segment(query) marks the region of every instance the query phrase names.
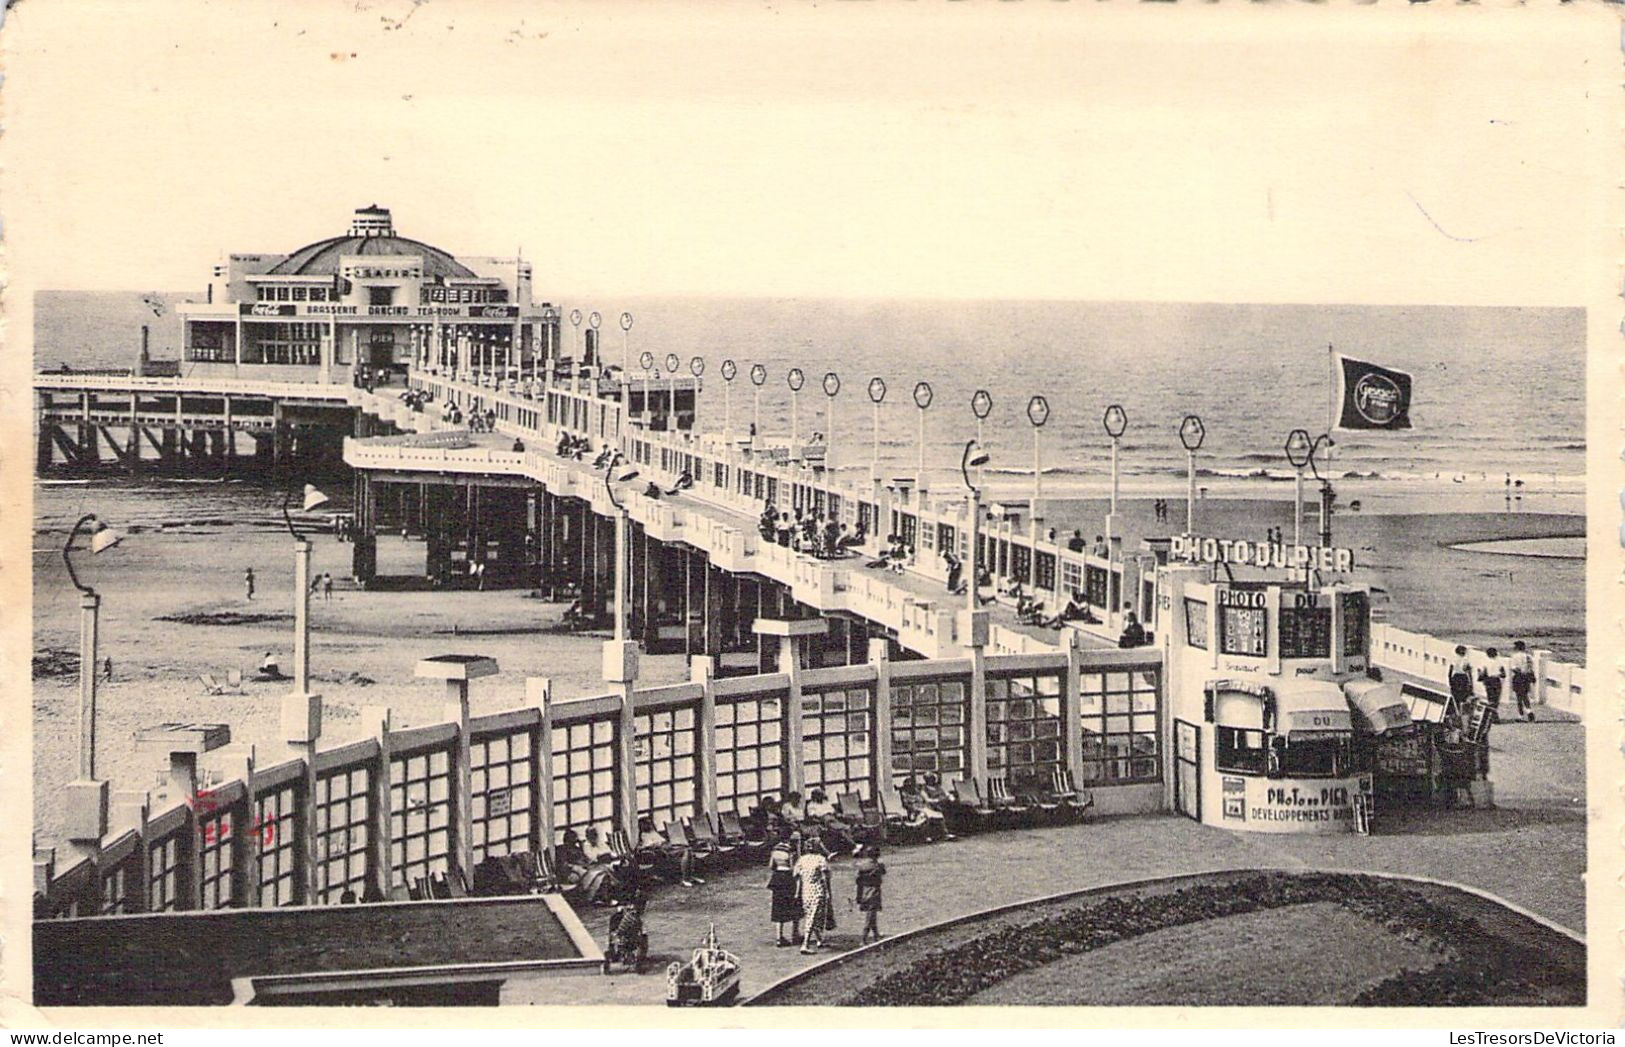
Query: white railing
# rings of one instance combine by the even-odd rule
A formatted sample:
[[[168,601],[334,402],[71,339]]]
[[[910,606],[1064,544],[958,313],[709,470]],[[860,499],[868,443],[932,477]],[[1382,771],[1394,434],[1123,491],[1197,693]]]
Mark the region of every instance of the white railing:
[[[1448,668],[1455,658],[1456,642],[1402,629],[1383,623],[1372,625],[1370,655],[1372,665],[1425,679],[1444,689],[1448,688]],[[1584,717],[1584,689],[1585,667],[1556,659],[1545,649],[1530,651],[1536,670],[1536,685],[1531,697],[1536,703]],[[1468,656],[1475,666],[1483,664],[1487,656],[1483,649],[1464,644],[1467,648]],[[1504,659],[1510,652],[1497,650]]]

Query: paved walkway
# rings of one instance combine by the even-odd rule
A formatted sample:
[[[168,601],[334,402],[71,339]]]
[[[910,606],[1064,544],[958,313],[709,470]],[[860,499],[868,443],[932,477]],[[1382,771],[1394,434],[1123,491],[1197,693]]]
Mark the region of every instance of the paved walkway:
[[[1554,713],[1534,724],[1509,724],[1496,728],[1491,737],[1498,806],[1495,810],[1379,812],[1375,835],[1326,837],[1252,834],[1207,827],[1174,815],[1106,819],[1077,826],[989,833],[931,845],[886,850],[886,908],[880,926],[893,934],[1027,898],[1125,881],[1220,869],[1275,867],[1365,870],[1425,876],[1480,888],[1579,932],[1585,928],[1585,834],[1584,729],[1571,720]],[[702,887],[657,889],[647,912],[652,958],[643,975],[581,976],[513,992],[504,1003],[564,1003],[661,1004],[667,963],[684,959],[714,921],[723,946],[741,957],[747,996],[831,953],[857,947],[862,918],[847,906],[853,891],[853,861],[842,857],[834,863],[839,925],[822,957],[804,957],[794,948],[775,948],[763,868],[736,869],[714,875]],[[599,942],[605,938],[607,914],[589,910],[582,918]]]

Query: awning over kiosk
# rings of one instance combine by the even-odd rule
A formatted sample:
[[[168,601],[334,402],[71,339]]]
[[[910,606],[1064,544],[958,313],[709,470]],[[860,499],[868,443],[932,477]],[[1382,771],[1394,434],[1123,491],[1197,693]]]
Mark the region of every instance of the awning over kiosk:
[[[1254,730],[1270,730],[1275,733],[1303,738],[1324,735],[1351,734],[1354,728],[1348,700],[1339,686],[1334,682],[1309,680],[1287,682],[1275,687],[1234,680],[1213,680],[1207,684],[1212,700],[1212,722],[1221,726]]]
[[[1364,680],[1352,680],[1345,683],[1342,688],[1363,729],[1369,733],[1380,735],[1389,731],[1409,726],[1412,722],[1410,703],[1398,684]]]
[[[1348,702],[1341,687],[1331,681],[1304,680],[1283,683],[1276,692],[1277,712],[1277,733],[1301,737],[1353,733],[1353,721]]]

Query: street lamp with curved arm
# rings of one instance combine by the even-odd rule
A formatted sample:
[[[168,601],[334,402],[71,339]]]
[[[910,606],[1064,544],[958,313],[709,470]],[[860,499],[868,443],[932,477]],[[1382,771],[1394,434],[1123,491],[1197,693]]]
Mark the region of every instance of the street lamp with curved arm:
[[[96,595],[95,590],[79,580],[70,556],[71,551],[79,535],[86,526],[92,524],[97,525],[91,534],[90,552],[95,555],[119,543],[124,537],[123,533],[108,527],[100,522],[96,514],[90,513],[81,517],[70,531],[62,550],[62,558],[72,583],[80,593],[90,596]]]
[[[974,613],[979,606],[978,581],[979,575],[978,558],[980,539],[979,533],[980,491],[971,481],[970,472],[972,468],[979,469],[987,464],[989,456],[976,439],[967,440],[962,453],[961,466],[962,478],[969,494],[968,505],[968,555],[967,608]]]
[[[78,719],[79,743],[79,780],[88,782],[95,779],[97,655],[100,597],[93,588],[80,581],[72,563],[70,552],[78,536],[87,525],[97,525],[91,534],[90,549],[93,555],[112,547],[122,539],[122,534],[102,524],[94,513],[82,516],[71,529],[63,548],[62,557],[72,583],[81,594],[80,677],[80,705]],[[105,817],[98,831],[105,832]]]
[[[302,511],[309,512],[329,502],[328,496],[310,484],[305,484],[303,488]],[[302,540],[292,520],[289,508],[296,488],[290,486],[286,491],[281,508],[287,530],[296,541]]]
[[[614,640],[618,642],[626,638],[626,593],[628,572],[627,523],[627,510],[616,495],[615,484],[632,481],[640,474],[636,469],[617,471],[625,458],[617,450],[606,465],[604,480],[607,494],[616,511],[615,563],[614,580]]]

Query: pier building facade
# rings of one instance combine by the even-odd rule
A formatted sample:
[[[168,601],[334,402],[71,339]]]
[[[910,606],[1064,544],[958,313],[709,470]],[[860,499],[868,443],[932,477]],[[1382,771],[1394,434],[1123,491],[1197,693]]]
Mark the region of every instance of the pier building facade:
[[[373,205],[356,210],[347,234],[316,241],[285,254],[240,253],[215,266],[205,302],[181,304],[183,373],[203,377],[351,383],[362,369],[377,373],[432,366],[457,373],[531,379],[549,364],[560,344],[558,310],[533,298],[531,264],[522,258],[457,258],[440,248],[397,234],[389,209]]]

